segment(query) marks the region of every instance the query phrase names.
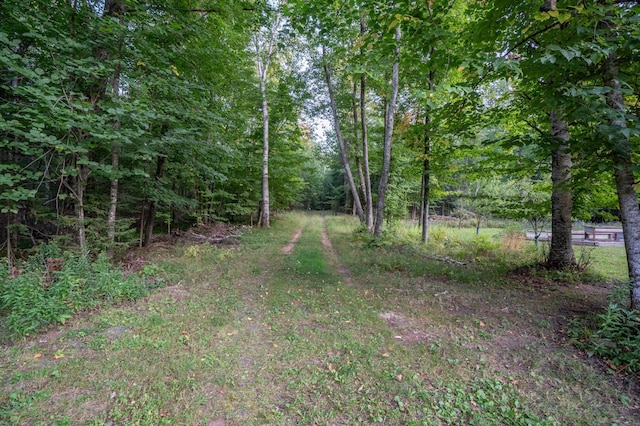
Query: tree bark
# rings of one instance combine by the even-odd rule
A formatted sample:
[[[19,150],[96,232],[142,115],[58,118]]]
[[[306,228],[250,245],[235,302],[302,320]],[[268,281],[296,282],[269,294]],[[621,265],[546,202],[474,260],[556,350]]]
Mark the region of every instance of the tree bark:
[[[564,269],[575,265],[576,261],[574,255],[572,243],[572,198],[571,175],[572,161],[569,144],[570,134],[567,122],[559,116],[559,112],[554,110],[550,112],[551,132],[557,145],[552,153],[552,181],[553,187],[551,200],[552,208],[551,231],[551,244],[548,258],[546,263],[547,267],[554,269]]]
[[[378,188],[378,197],[376,207],[376,215],[374,229],[374,235],[379,237],[382,233],[384,218],[385,199],[390,175],[391,151],[392,140],[397,97],[399,86],[399,43],[401,36],[400,24],[396,28],[395,41],[398,44],[395,51],[396,57],[393,64],[392,71],[391,94],[385,113],[385,125],[384,138],[383,159],[381,176]]]
[[[75,211],[77,220],[78,232],[78,242],[82,255],[87,255],[88,252],[86,242],[86,229],[85,222],[84,199],[84,195],[88,180],[88,177],[90,173],[90,169],[88,165],[77,165],[78,174],[74,191],[76,196]]]
[[[422,233],[421,231],[422,242],[426,244],[429,238],[429,213],[430,191],[430,136],[428,131],[425,130],[423,160],[423,169],[421,189],[421,204],[420,209],[421,213],[420,222]],[[425,125],[428,125],[429,121],[429,117],[425,116]]]
[[[574,266],[576,262],[573,251],[572,240],[572,198],[571,175],[572,161],[569,142],[570,136],[568,124],[561,115],[559,111],[553,110],[550,113],[551,133],[556,145],[552,153],[552,181],[553,187],[551,200],[552,208],[551,231],[551,244],[546,264],[548,268],[560,270]],[[544,12],[557,10],[557,0],[545,0],[540,10]],[[536,246],[538,240],[536,235]]]
[[[364,214],[362,206],[348,160],[344,142],[340,129],[339,121],[331,77],[331,75],[329,67],[325,60],[324,66],[323,66],[328,89],[333,119],[334,127],[343,166],[345,170],[345,174],[354,202],[355,209],[361,223],[364,223]],[[325,47],[322,46],[323,59],[325,56]]]
[[[107,222],[107,246],[106,253],[108,258],[112,258],[114,254],[115,235],[117,214],[118,194],[119,182],[118,177],[120,153],[120,148],[114,140],[111,149],[111,163],[113,176],[111,180],[110,189],[110,201]],[[120,25],[125,26],[124,19],[125,7],[121,0],[107,0],[105,3],[105,16],[120,16]],[[121,67],[119,63],[115,65],[114,72],[110,80],[111,94],[114,98],[119,94]],[[122,57],[122,48],[124,41],[122,37],[119,38],[117,51],[118,57]],[[115,130],[120,130],[120,121],[115,121],[113,126]]]
[[[259,211],[259,226],[269,228],[270,226],[270,204],[269,181],[269,114],[268,109],[267,86],[268,70],[276,49],[277,39],[277,33],[280,27],[282,16],[278,14],[274,23],[269,29],[268,39],[264,40],[259,40],[258,34],[253,39],[256,56],[256,60],[260,89],[262,103],[263,137],[262,174],[262,188],[261,192],[262,198]],[[266,49],[265,57],[261,56]],[[261,41],[265,44],[261,46]]]
[[[268,106],[266,88],[266,82],[261,75],[260,82],[260,87],[262,99],[263,138],[262,174],[262,196],[260,220],[259,221],[262,227],[269,228],[270,226],[270,210],[269,187],[269,121]]]
[[[619,132],[612,151],[612,158],[614,162],[614,173],[624,237],[625,248],[631,285],[631,308],[640,308],[640,208],[638,202],[638,196],[634,184],[633,163],[629,138]],[[619,70],[617,54],[615,52],[610,54],[604,63],[604,83],[611,89],[606,96],[609,107],[619,113],[619,118],[612,120],[611,124],[622,129],[626,128],[626,123],[624,119],[625,105],[619,81]]]
[[[362,138],[363,168],[363,175],[364,196],[366,208],[365,217],[365,223],[370,232],[373,230],[374,217],[373,216],[373,204],[371,183],[369,162],[368,143],[368,134],[366,118],[366,77],[364,73],[361,75],[360,88],[360,118]]]
[[[428,243],[429,233],[429,211],[430,183],[431,165],[430,161],[431,139],[428,127],[430,120],[428,113],[425,113],[425,117],[424,124],[425,124],[423,170],[421,189],[421,212],[420,223],[422,230],[422,243]],[[435,78],[435,73],[432,69],[429,73],[429,91],[433,91],[435,87],[434,76]]]
[[[366,117],[366,74],[362,73],[360,77],[360,119],[362,139],[363,169],[363,181],[365,210],[365,223],[369,231],[373,231],[374,227],[373,204],[369,162],[368,141],[368,131]],[[365,20],[361,17],[360,26],[360,33],[363,37],[366,30]],[[364,55],[364,47],[361,47],[361,55]]]
[[[357,83],[358,82],[354,82],[353,87],[352,107],[353,111],[354,133],[354,140],[356,141],[354,145],[355,155],[356,168],[358,173],[358,184],[359,195],[364,196],[364,174],[360,155],[358,145],[359,139],[359,126],[358,109],[356,100],[358,92]],[[353,210],[355,211],[355,205]]]
[[[106,251],[108,257],[112,258],[114,254],[114,247],[115,240],[117,211],[118,195],[118,189],[119,181],[117,175],[119,167],[119,156],[120,154],[118,146],[114,144],[112,147],[112,170],[116,175],[111,179],[110,192],[110,201],[107,224],[108,232],[108,245]]]

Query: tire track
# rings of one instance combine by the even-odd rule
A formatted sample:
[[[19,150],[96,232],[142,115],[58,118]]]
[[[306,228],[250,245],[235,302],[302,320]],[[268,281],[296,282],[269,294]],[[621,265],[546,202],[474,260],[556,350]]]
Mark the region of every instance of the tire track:
[[[302,227],[295,232],[295,233],[292,238],[286,246],[282,247],[281,251],[286,254],[290,254],[293,250],[298,239],[301,237],[302,233]]]
[[[354,283],[352,279],[351,274],[349,270],[343,266],[340,260],[339,254],[334,248],[328,235],[327,228],[326,219],[323,215],[322,219],[321,242],[328,252],[330,262],[338,274],[343,278],[344,282],[347,286],[353,287]]]

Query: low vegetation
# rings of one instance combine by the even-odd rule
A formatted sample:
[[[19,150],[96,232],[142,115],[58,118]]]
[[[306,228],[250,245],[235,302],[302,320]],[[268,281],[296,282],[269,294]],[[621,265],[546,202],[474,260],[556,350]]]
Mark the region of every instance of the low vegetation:
[[[79,283],[51,293],[49,304],[64,301],[65,324],[54,316],[31,323],[42,331],[3,327],[0,372],[0,424],[138,424],[142,425],[183,424],[427,424],[592,425],[633,424],[639,416],[640,402],[633,364],[626,354],[618,356],[624,365],[599,361],[603,354],[586,346],[588,341],[599,341],[604,347],[632,347],[637,317],[615,317],[608,305],[612,284],[597,279],[600,258],[598,250],[591,251],[592,272],[586,278],[547,277],[544,272],[521,268],[535,261],[541,252],[513,232],[484,229],[479,236],[457,237],[455,229],[433,229],[431,244],[425,248],[412,242],[411,228],[400,228],[380,242],[355,229],[352,218],[288,214],[268,229],[245,231],[240,244],[215,247],[186,241],[177,244],[155,243],[135,261],[144,266],[124,275],[101,260],[82,267],[76,257],[46,254],[4,280],[3,294],[4,324],[11,324],[12,308],[5,297],[32,278],[44,294],[66,281]],[[593,313],[600,313],[600,329],[621,329],[618,339],[598,331],[583,334]],[[59,270],[46,275],[44,267],[47,259],[63,259]],[[289,253],[282,252],[297,231],[302,231]]]

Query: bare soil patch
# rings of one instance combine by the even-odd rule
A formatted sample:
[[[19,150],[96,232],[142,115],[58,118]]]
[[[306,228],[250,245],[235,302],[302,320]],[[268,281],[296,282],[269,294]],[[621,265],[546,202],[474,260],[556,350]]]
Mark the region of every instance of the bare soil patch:
[[[321,232],[321,240],[323,245],[328,248],[332,248],[333,247],[331,242],[328,236],[326,228],[324,226]]]
[[[286,254],[290,254],[293,250],[297,241],[301,236],[302,234],[302,229],[298,229],[295,233],[292,238],[287,245],[282,248],[281,251]]]
[[[421,342],[429,340],[434,337],[423,330],[417,322],[399,313],[392,311],[379,313],[379,317],[385,320],[388,326],[396,332],[395,338],[399,341],[404,342]]]

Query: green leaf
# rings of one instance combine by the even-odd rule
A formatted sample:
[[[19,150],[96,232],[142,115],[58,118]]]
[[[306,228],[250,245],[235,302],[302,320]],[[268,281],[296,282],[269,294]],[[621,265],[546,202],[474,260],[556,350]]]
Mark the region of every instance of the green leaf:
[[[559,23],[564,23],[570,20],[572,17],[571,13],[562,13],[557,16],[557,18]]]
[[[534,15],[534,19],[537,21],[545,21],[551,18],[551,15],[547,12],[543,12]]]

